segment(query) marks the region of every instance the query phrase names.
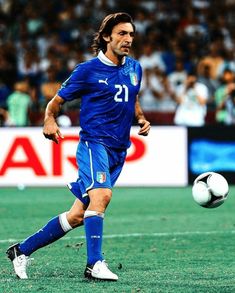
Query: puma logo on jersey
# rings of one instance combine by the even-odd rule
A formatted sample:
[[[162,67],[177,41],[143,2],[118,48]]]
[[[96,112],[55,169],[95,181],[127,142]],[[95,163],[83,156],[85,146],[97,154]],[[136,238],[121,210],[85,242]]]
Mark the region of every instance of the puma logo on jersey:
[[[108,81],[107,83],[108,78],[104,79],[106,80],[99,80],[99,83],[106,83],[104,84],[108,85]]]

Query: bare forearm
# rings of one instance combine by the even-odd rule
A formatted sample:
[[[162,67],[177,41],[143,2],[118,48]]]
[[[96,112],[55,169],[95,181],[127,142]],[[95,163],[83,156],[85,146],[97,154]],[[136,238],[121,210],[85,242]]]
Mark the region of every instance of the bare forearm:
[[[63,137],[58,126],[56,122],[56,117],[58,116],[61,106],[62,105],[64,101],[61,97],[57,96],[55,96],[48,104],[45,111],[44,125],[43,132],[44,136],[49,139],[52,140],[57,143],[59,142],[59,137],[62,138],[64,138]]]
[[[140,135],[147,136],[150,130],[150,122],[146,120],[146,119],[143,112],[139,102],[138,96],[136,97],[135,108],[135,116],[137,120],[137,121],[141,128],[140,129],[138,133]]]
[[[63,102],[63,100],[58,96],[56,96],[48,103],[45,112],[44,123],[49,120],[51,120],[55,121],[55,120],[59,113],[61,106],[61,105]]]
[[[140,105],[139,99],[137,96],[135,104],[135,116],[137,121],[141,120],[145,120],[145,117],[142,109]]]

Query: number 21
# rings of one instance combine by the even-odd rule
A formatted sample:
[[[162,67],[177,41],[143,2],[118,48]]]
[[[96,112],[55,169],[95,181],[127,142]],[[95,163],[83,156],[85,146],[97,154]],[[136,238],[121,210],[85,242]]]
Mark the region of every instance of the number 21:
[[[117,93],[115,94],[114,99],[116,102],[128,102],[128,97],[129,93],[128,91],[128,87],[125,85],[116,84],[115,87],[116,88],[118,89]],[[120,96],[122,93],[124,89],[124,99],[121,97]]]

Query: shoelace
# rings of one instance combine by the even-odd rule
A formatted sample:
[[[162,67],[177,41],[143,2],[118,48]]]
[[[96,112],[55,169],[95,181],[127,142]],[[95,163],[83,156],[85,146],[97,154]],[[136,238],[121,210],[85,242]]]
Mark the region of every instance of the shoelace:
[[[32,264],[32,261],[35,259],[27,256],[21,255],[17,257],[17,261],[19,265],[25,265],[26,267]]]
[[[108,269],[108,263],[104,260],[102,262]]]
[[[103,268],[104,269],[108,271],[109,271],[107,262],[104,260],[101,262],[101,265]]]
[[[104,259],[102,262],[101,260],[101,265],[104,266],[105,269],[108,269],[108,265]],[[100,270],[101,269],[95,270],[92,268],[88,268],[90,267],[86,268],[91,272],[93,271],[94,273],[98,273]]]
[[[30,257],[26,257],[27,259],[26,267],[27,266],[29,266],[33,263],[34,259],[35,258]]]
[[[16,258],[19,265],[22,265],[25,261],[25,265],[26,267],[32,264],[32,261],[35,259],[28,256],[22,255],[17,256],[17,252],[15,246],[14,248],[14,252],[15,258]]]

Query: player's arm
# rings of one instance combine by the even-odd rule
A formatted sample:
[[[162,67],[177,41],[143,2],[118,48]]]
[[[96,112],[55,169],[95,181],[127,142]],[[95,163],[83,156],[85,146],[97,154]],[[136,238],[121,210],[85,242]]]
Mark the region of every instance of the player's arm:
[[[138,96],[136,96],[135,109],[135,116],[138,123],[141,128],[140,129],[138,133],[140,135],[147,136],[150,130],[150,122],[146,120],[146,119],[143,112],[141,107],[140,104]]]
[[[52,140],[58,144],[59,140],[59,138],[63,138],[63,137],[58,126],[56,121],[56,117],[58,116],[61,106],[64,102],[64,101],[60,96],[56,95],[47,105],[45,112],[44,124],[43,131],[44,136],[49,139]]]

